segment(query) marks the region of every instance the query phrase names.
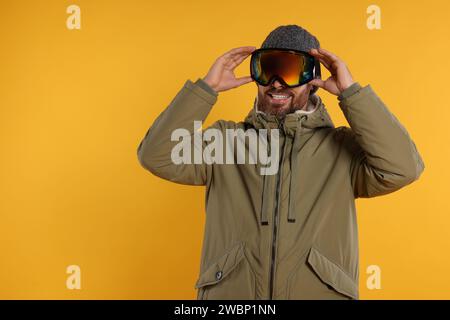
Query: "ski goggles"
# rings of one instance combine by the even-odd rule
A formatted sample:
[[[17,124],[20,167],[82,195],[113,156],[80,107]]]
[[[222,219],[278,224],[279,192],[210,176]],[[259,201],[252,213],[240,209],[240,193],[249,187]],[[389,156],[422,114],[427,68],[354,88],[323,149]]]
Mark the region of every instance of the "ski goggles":
[[[251,56],[250,67],[250,74],[252,79],[262,86],[267,86],[277,79],[288,87],[296,87],[307,83],[315,78],[320,78],[321,73],[320,68],[320,62],[307,52],[289,49],[273,48],[263,48],[253,51]]]

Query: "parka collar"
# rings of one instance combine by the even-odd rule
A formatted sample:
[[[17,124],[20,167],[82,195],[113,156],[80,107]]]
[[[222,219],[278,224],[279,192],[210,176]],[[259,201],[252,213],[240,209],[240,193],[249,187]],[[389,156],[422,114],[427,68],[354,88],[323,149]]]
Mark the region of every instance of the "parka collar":
[[[283,122],[284,126],[285,134],[292,136],[294,136],[297,128],[301,126],[305,132],[314,131],[314,129],[322,127],[334,127],[334,123],[332,121],[320,96],[314,94],[309,97],[307,111],[303,110],[298,110],[292,113],[287,114]],[[250,124],[257,129],[261,129],[280,128],[280,122],[275,115],[269,115],[257,109],[257,98],[255,98],[252,108],[244,120],[245,123]]]

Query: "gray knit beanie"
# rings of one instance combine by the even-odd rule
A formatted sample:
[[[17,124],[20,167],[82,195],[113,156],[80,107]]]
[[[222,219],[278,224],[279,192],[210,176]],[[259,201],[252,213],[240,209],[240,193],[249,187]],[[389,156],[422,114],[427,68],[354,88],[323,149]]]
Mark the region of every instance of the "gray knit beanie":
[[[317,38],[305,29],[297,25],[286,25],[284,26],[280,26],[273,30],[266,38],[262,44],[260,48],[280,48],[296,50],[307,51],[312,48],[319,48],[320,44]],[[317,91],[318,87],[314,86],[310,93],[312,94]]]

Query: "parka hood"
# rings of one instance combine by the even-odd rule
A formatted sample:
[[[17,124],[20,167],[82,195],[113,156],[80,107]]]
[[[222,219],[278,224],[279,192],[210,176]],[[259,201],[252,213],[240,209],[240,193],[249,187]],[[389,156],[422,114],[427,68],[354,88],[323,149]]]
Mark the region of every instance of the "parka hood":
[[[327,110],[321,99],[317,94],[314,94],[309,97],[308,102],[309,106],[305,109],[309,111],[302,110],[298,110],[292,113],[287,114],[284,120],[285,133],[288,135],[294,136],[297,128],[301,126],[305,132],[312,131],[317,128],[324,127],[335,127],[333,122],[327,111]],[[257,129],[279,128],[279,121],[275,115],[270,115],[257,109],[257,98],[255,98],[252,108],[246,117],[244,122],[252,126]]]

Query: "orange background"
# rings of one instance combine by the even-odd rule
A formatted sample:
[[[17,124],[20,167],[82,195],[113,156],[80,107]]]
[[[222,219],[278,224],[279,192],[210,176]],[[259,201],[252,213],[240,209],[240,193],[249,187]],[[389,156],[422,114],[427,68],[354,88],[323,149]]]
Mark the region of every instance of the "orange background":
[[[393,194],[371,199],[357,200],[360,241],[360,279],[361,299],[450,299],[450,218],[448,184],[450,99],[448,94],[450,7],[449,1],[376,1],[381,10],[381,30],[369,30],[366,26],[368,1],[209,1],[16,1],[8,0],[0,3],[0,193],[0,299],[23,299],[195,299],[194,285],[198,276],[204,219],[204,188],[178,185],[156,178],[138,164],[136,150],[147,129],[187,80],[204,76],[216,57],[232,48],[245,45],[260,46],[266,35],[278,25],[299,24],[318,37],[322,46],[340,56],[347,64],[355,79],[363,85],[370,84],[410,133],[427,166],[420,180]],[[256,91],[255,83],[221,93],[205,125],[221,118],[241,121],[251,107]],[[347,124],[334,96],[318,90],[336,126]],[[67,290],[66,285],[66,267],[73,264],[81,266],[81,290]],[[373,264],[381,266],[381,290],[366,289],[366,268]],[[81,7],[81,30],[66,29],[67,8],[71,3]],[[247,59],[237,70],[238,76],[249,75]]]

